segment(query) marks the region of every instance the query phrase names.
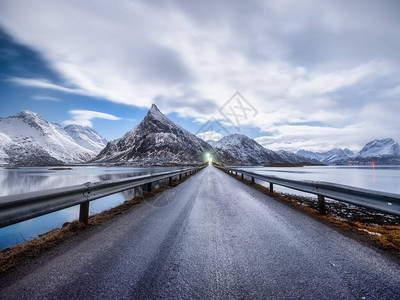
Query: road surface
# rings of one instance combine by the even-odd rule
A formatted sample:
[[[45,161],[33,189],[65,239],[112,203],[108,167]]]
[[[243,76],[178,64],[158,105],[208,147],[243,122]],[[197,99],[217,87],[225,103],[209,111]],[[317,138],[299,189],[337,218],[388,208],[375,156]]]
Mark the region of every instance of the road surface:
[[[82,233],[36,259],[21,266],[15,271],[0,278],[0,299],[104,299],[108,298],[151,299],[156,298],[241,299],[284,299],[289,298],[336,299],[400,299],[400,268],[397,263],[388,259],[379,252],[345,236],[315,220],[275,200],[245,184],[210,166],[203,170],[175,188],[168,190],[139,205],[120,217]]]

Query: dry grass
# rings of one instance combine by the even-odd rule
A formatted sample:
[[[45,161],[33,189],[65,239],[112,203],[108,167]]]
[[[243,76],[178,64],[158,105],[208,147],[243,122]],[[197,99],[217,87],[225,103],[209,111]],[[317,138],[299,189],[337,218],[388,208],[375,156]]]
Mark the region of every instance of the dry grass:
[[[53,247],[69,237],[73,236],[84,230],[86,226],[78,221],[75,221],[71,223],[67,223],[61,228],[55,229],[45,234],[41,235],[37,238],[33,240],[27,242],[23,244],[13,246],[9,248],[5,249],[0,252],[0,272],[4,272],[10,269],[16,265],[26,260],[34,257]]]
[[[316,200],[273,192],[272,194],[269,189],[257,183],[251,183],[250,180],[244,179],[243,182],[253,186],[259,190],[267,194],[273,198],[280,201],[321,221],[339,229],[360,237],[381,249],[389,252],[400,258],[400,225],[399,218],[384,214],[378,214],[371,210],[353,206],[346,207],[352,212],[346,215],[346,209],[342,209],[348,204],[338,203],[327,203],[328,215],[320,215],[317,209]],[[226,173],[240,180],[242,176]],[[353,212],[357,209],[357,213]]]
[[[103,212],[89,217],[88,226],[78,221],[68,222],[63,225],[62,228],[55,229],[36,238],[30,241],[4,249],[5,250],[0,251],[0,273],[3,273],[25,261],[33,258],[39,255],[55,246],[87,229],[110,220],[119,215],[127,211],[135,205],[141,202],[145,199],[153,196],[171,187],[164,186],[156,189],[150,193],[143,195],[137,196],[130,200],[128,200],[116,207],[110,209]],[[173,182],[172,187],[174,187],[185,181],[189,176]]]

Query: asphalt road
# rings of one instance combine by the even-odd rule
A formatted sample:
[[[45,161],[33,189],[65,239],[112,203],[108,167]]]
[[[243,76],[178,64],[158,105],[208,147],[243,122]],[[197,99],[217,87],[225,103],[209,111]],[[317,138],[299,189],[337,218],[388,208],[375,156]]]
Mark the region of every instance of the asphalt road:
[[[208,167],[180,185],[157,195],[147,202],[143,202],[118,218],[84,232],[5,276],[0,277],[0,299],[104,299],[108,298],[151,299],[155,298],[248,299],[288,299],[297,298],[308,299],[400,299],[400,265],[387,258],[379,251],[370,248],[271,198],[266,195],[212,167]]]

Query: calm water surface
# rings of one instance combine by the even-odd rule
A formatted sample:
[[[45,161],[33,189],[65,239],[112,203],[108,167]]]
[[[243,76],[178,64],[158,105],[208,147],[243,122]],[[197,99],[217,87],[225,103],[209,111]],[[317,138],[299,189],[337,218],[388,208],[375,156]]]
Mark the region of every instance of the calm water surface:
[[[243,169],[265,175],[270,175],[278,177],[299,180],[322,181],[346,185],[373,190],[386,192],[400,194],[400,166],[342,166],[309,166],[311,167],[291,168],[255,167],[247,168]],[[274,188],[276,191],[294,194],[307,195],[304,193],[275,185]]]
[[[0,197],[15,194],[52,189],[53,188],[69,186],[89,182],[94,182],[135,176],[161,172],[177,169],[176,167],[142,167],[138,168],[124,167],[72,167],[72,170],[50,170],[52,167],[34,167],[28,168],[9,169],[0,168]],[[77,219],[79,215],[79,206],[75,206],[70,208],[16,224],[0,229],[0,250],[8,247],[36,237],[41,234],[62,226],[65,222],[69,222]],[[112,195],[90,202],[90,214],[92,215],[113,207],[133,198],[136,194],[140,192],[138,189],[133,189],[124,192]]]

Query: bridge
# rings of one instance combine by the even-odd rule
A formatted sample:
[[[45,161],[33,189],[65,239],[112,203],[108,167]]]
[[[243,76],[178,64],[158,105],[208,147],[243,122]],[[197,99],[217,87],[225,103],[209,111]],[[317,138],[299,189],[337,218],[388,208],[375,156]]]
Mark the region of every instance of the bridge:
[[[400,297],[400,268],[398,262],[386,256],[383,252],[355,240],[242,182],[211,165],[190,176],[186,181],[143,202],[119,217],[98,226],[93,227],[68,240],[37,258],[20,266],[12,272],[0,275],[0,299],[44,298],[67,299],[93,299],[116,298],[143,299],[162,298],[199,298],[204,299],[251,298],[282,299],[292,298],[335,299],[395,299]],[[149,178],[141,178],[140,184],[151,182]],[[9,219],[16,216],[9,212]]]

